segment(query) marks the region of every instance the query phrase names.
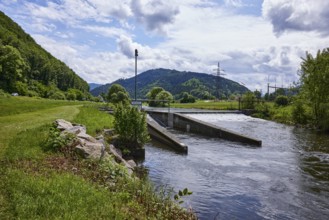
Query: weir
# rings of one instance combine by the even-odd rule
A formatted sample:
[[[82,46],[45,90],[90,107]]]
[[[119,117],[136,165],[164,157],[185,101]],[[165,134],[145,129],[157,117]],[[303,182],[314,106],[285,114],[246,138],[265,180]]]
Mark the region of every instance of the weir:
[[[181,113],[177,113],[163,112],[151,110],[146,110],[149,115],[156,121],[167,126],[168,127],[172,128],[186,132],[190,132],[192,133],[199,134],[210,137],[220,138],[232,141],[248,144],[260,147],[262,145],[262,141],[257,139],[252,138],[224,128],[199,120],[192,118]],[[189,112],[183,112],[186,113],[191,113]]]
[[[162,143],[175,150],[181,152],[186,153],[188,152],[188,148],[185,144],[180,142],[176,137],[167,131],[168,130],[157,123],[157,122],[148,115],[147,117],[148,131],[151,138],[156,140]]]

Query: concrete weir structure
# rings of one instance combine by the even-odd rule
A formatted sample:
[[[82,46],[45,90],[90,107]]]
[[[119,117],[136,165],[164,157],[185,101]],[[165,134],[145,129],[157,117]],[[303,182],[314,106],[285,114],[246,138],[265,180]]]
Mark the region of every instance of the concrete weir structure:
[[[185,144],[180,142],[177,138],[168,132],[165,128],[160,125],[153,119],[148,115],[147,117],[148,131],[150,136],[154,139],[170,147],[175,150],[181,152],[186,153],[188,152],[188,148]]]
[[[157,111],[151,110],[147,110],[147,112],[155,121],[159,122],[164,125],[181,131],[194,133],[203,135],[211,137],[220,138],[232,141],[248,144],[259,147],[262,145],[262,141],[257,139],[251,138],[233,131],[223,128],[216,126],[212,124],[195,119],[185,115],[182,113],[174,113]],[[189,112],[183,112],[186,113],[191,113]]]

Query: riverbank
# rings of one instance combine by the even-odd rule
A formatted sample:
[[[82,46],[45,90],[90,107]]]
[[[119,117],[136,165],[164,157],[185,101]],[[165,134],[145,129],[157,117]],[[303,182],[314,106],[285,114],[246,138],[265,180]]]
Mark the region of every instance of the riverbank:
[[[129,218],[146,219],[195,219],[194,214],[181,208],[172,199],[170,192],[166,191],[157,192],[148,180],[141,180],[134,178],[125,178],[119,165],[104,166],[96,161],[83,161],[77,158],[70,158],[61,153],[50,151],[46,144],[53,121],[60,118],[77,123],[86,125],[88,134],[94,135],[104,128],[111,128],[113,124],[113,118],[108,114],[100,111],[92,105],[81,102],[69,102],[19,97],[0,97],[1,108],[0,125],[0,175],[0,219],[125,219]],[[106,185],[105,178],[112,178],[113,180],[110,185]]]

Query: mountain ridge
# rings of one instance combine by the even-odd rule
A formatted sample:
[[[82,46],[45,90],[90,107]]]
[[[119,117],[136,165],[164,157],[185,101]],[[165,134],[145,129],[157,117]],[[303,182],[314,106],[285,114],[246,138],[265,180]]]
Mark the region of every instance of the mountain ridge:
[[[137,98],[145,98],[147,93],[152,87],[157,86],[161,87],[170,92],[171,92],[177,99],[182,92],[188,92],[200,99],[207,99],[207,96],[211,97],[218,96],[217,88],[218,80],[219,78],[219,89],[221,96],[229,97],[232,94],[241,94],[250,91],[248,88],[234,81],[222,77],[218,77],[210,74],[186,71],[180,71],[169,69],[160,68],[158,69],[154,69],[148,70],[137,75]],[[135,79],[136,78],[132,77],[127,79],[120,79],[91,90],[91,94],[95,96],[101,95],[101,93],[106,93],[112,84],[120,84],[128,91],[131,97],[134,97]]]

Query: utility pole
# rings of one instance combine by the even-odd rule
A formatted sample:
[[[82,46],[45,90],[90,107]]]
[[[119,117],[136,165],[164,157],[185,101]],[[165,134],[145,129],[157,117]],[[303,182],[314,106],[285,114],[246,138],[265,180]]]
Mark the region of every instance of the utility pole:
[[[218,62],[218,66],[217,69],[213,69],[218,72],[216,72],[216,78],[217,76],[216,81],[216,88],[218,97],[218,101],[220,98],[220,90],[219,92],[220,84],[220,76],[225,75],[227,75],[222,73],[224,70],[220,68],[220,62]]]
[[[137,95],[136,97],[137,91],[137,63],[138,51],[139,50],[135,49],[135,97],[134,97],[136,102],[137,98]]]

